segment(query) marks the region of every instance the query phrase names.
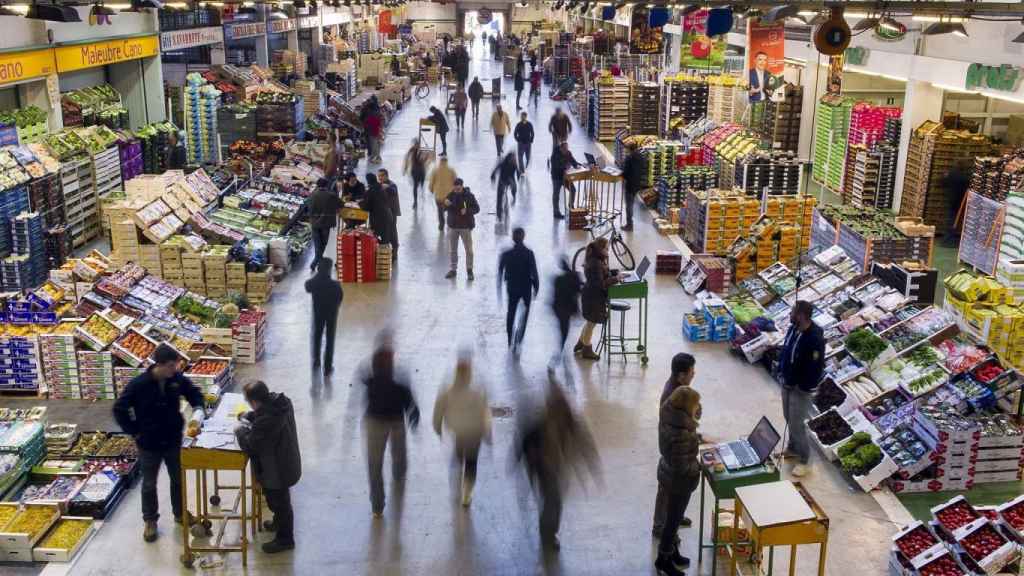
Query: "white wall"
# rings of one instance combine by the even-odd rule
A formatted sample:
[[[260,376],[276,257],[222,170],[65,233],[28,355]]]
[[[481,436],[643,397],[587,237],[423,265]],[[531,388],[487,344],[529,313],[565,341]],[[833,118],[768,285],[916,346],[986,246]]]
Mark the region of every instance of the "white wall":
[[[85,40],[100,39],[108,37],[130,35],[146,33],[157,33],[159,21],[156,10],[135,13],[131,12],[120,12],[112,17],[112,25],[106,26],[89,26],[88,17],[91,7],[85,6],[76,8],[83,22],[71,23],[46,22],[45,27],[53,32],[53,42],[58,43]]]
[[[43,21],[35,20],[29,20],[19,16],[0,16],[0,28],[3,32],[0,36],[0,49],[23,47],[46,43],[46,25]]]

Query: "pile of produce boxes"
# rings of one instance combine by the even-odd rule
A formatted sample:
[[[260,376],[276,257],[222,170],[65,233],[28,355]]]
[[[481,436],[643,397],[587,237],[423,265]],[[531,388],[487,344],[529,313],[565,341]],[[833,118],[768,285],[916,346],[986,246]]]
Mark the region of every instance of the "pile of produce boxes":
[[[822,248],[838,245],[859,265],[861,271],[868,271],[873,260],[882,263],[912,261],[930,264],[932,255],[934,227],[898,225],[888,213],[871,208],[837,205],[822,205],[814,212],[813,245]]]

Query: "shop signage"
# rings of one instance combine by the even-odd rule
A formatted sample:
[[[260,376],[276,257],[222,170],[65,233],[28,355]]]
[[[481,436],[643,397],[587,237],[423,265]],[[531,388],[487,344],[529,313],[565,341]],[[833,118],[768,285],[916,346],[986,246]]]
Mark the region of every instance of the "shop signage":
[[[846,64],[858,66],[862,66],[866,65],[868,58],[870,52],[868,48],[858,47],[850,47],[845,50],[845,56]]]
[[[767,101],[773,92],[784,84],[785,36],[785,27],[782,21],[766,24],[754,19],[747,19],[747,49],[746,66],[748,73],[748,98],[750,102]]]
[[[34,51],[2,53],[0,57],[0,85],[22,81],[45,76],[55,71],[53,51],[48,49]]]
[[[263,35],[266,33],[266,24],[263,22],[250,22],[244,23],[231,24],[225,27],[226,39],[241,39]]]
[[[347,23],[352,20],[351,12],[346,10],[345,12],[335,12],[322,14],[323,25],[328,26]]]
[[[60,73],[101,66],[155,56],[159,55],[159,43],[156,35],[152,35],[87,44],[79,44],[67,46],[60,46],[54,49],[57,69]]]
[[[1021,79],[1021,67],[1005,64],[998,66],[990,66],[977,63],[973,63],[968,67],[964,86],[969,90],[981,88],[986,88],[999,91],[1014,92],[1018,89]]]
[[[222,27],[218,26],[210,27],[180,30],[161,33],[161,50],[165,52],[170,51],[180,50],[193,47],[221,43],[224,41],[224,31]]]
[[[270,22],[270,26],[269,33],[283,33],[297,29],[295,28],[295,19],[283,19],[279,20],[274,20]]]
[[[301,18],[300,17],[298,27],[303,29],[308,28],[314,28],[320,25],[320,16],[305,16]]]

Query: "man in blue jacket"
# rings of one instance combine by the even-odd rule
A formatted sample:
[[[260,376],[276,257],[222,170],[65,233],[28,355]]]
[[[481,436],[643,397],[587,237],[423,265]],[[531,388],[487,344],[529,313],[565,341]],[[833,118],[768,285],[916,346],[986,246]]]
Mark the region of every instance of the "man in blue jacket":
[[[811,411],[812,401],[823,373],[825,358],[825,341],[822,329],[812,321],[813,307],[808,301],[798,300],[790,314],[791,325],[784,341],[779,362],[779,371],[783,388],[783,409],[789,432],[789,440],[786,451],[800,460],[791,473],[796,477],[807,475],[810,452],[807,436],[806,421]]]
[[[124,432],[132,435],[136,441],[143,478],[141,491],[143,519],[145,524],[143,537],[146,542],[156,541],[158,513],[157,480],[161,462],[166,465],[170,482],[170,492],[173,514],[177,523],[181,522],[182,509],[180,475],[180,453],[183,437],[184,420],[180,411],[180,401],[183,396],[194,409],[193,419],[202,422],[204,399],[201,390],[179,372],[178,365],[181,358],[170,346],[159,345],[153,355],[154,364],[143,373],[131,380],[114,404],[113,415]]]
[[[534,252],[524,245],[525,233],[524,228],[518,227],[513,230],[513,247],[503,252],[499,260],[498,281],[499,291],[502,280],[506,283],[508,300],[507,319],[506,326],[509,346],[513,348],[513,352],[518,352],[525,333],[531,303],[539,289],[539,279]],[[523,318],[513,340],[513,331],[517,309],[521,300],[524,308]]]

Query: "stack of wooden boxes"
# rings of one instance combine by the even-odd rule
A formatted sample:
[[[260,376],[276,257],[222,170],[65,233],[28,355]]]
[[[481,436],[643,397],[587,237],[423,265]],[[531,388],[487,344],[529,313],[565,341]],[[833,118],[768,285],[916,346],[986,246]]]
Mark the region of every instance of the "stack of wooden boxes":
[[[226,288],[228,293],[232,293],[245,294],[247,290],[247,276],[245,263],[241,262],[230,262],[226,264]]]
[[[171,243],[165,243],[160,246],[160,254],[162,270],[163,270],[162,278],[175,285],[180,287],[184,287],[184,274],[182,260],[182,246]]]
[[[273,280],[271,270],[269,267],[265,270],[260,272],[247,272],[246,297],[251,305],[263,305],[269,300],[273,286]]]
[[[226,274],[227,256],[227,251],[215,251],[211,250],[203,253],[202,258],[205,277],[206,290],[205,295],[210,298],[219,299],[224,299],[227,294]]]
[[[204,295],[206,294],[206,284],[202,254],[198,253],[194,253],[187,251],[182,251],[181,256],[182,268],[184,283],[184,287],[193,292]]]

